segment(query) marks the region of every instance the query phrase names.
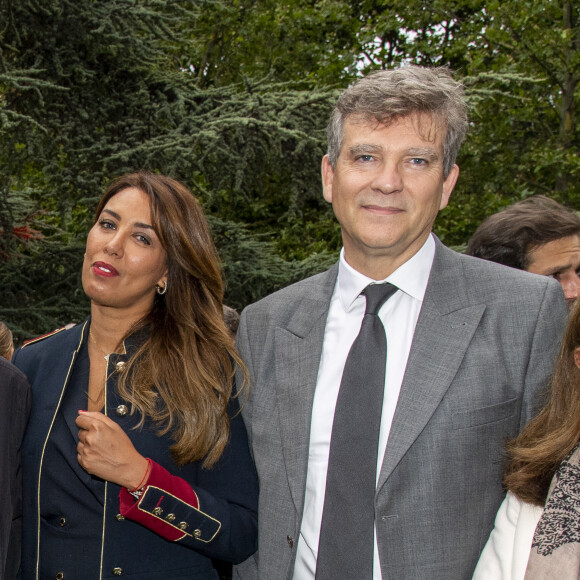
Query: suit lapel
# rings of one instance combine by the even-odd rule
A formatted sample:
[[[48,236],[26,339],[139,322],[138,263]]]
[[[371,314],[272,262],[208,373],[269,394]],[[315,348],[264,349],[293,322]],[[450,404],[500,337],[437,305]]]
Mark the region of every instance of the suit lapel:
[[[312,407],[323,343],[326,320],[338,270],[337,265],[313,280],[311,287],[306,289],[304,298],[298,303],[288,324],[284,327],[275,328],[276,384],[280,413],[279,418],[282,437],[284,459],[293,500],[298,513],[302,513],[307,470]]]
[[[430,419],[450,385],[464,357],[470,342],[485,309],[485,304],[469,304],[460,260],[454,252],[446,248],[437,240],[436,254],[421,311],[415,331],[411,349],[384,457],[377,488],[381,488],[399,462],[417,438]]]

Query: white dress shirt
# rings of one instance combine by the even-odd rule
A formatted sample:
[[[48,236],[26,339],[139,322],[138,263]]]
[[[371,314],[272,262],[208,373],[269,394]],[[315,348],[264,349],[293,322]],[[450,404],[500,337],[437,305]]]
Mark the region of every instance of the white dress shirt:
[[[359,332],[365,310],[366,300],[360,294],[367,285],[375,281],[354,270],[345,260],[343,250],[340,256],[338,277],[330,304],[325,330],[322,353],[313,403],[304,508],[293,580],[314,580],[319,538],[324,501],[330,442],[334,413],[344,367],[351,346]],[[425,292],[435,253],[435,243],[430,235],[422,248],[410,259],[384,280],[400,288],[380,309],[379,316],[383,323],[387,338],[387,353],[385,387],[378,448],[377,475],[378,479],[415,329]],[[373,580],[382,580],[375,534]]]

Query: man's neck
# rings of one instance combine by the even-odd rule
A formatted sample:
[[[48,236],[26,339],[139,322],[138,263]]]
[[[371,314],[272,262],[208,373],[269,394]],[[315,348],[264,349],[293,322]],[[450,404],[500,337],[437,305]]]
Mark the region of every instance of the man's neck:
[[[350,267],[367,277],[377,281],[384,280],[409,260],[421,250],[426,242],[429,236],[411,247],[401,254],[396,254],[392,255],[387,252],[381,251],[374,252],[366,250],[360,252],[358,248],[349,248],[346,243],[344,247],[344,258]]]

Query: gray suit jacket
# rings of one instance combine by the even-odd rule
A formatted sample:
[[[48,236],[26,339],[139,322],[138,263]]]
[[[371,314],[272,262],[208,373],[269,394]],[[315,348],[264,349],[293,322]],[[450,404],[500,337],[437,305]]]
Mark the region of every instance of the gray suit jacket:
[[[502,477],[504,440],[517,434],[539,406],[538,394],[548,381],[567,315],[567,307],[559,284],[548,278],[533,275],[455,253],[437,241],[435,258],[416,329],[376,491],[376,524],[383,580],[469,580],[503,498]],[[259,523],[259,549],[257,554],[235,569],[236,579],[284,580],[291,579],[303,509],[312,405],[328,309],[338,270],[336,265],[327,272],[292,285],[246,308],[241,317],[237,343],[251,375],[251,392],[243,412],[260,480]]]

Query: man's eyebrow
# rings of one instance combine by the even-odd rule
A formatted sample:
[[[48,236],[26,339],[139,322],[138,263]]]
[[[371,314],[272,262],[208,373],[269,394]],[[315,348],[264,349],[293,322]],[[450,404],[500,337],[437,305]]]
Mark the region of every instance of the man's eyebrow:
[[[379,145],[365,144],[356,144],[349,147],[349,152],[350,156],[355,157],[359,155],[378,153],[382,152],[383,148]]]
[[[429,147],[423,148],[411,148],[407,150],[407,154],[413,157],[418,157],[425,158],[431,162],[438,161],[440,157],[436,150]]]
[[[104,209],[102,213],[106,213],[112,216],[119,221],[121,221],[121,216],[117,213],[112,210],[108,209]],[[154,229],[152,225],[139,222],[133,224],[137,227],[145,229],[149,229],[153,230]]]
[[[552,276],[556,274],[560,273],[566,270],[573,269],[573,265],[570,263],[566,264],[563,264],[557,265],[553,267],[546,271],[543,275],[548,276]]]

